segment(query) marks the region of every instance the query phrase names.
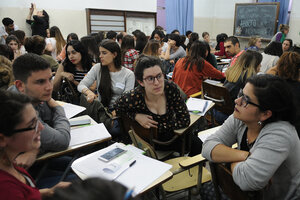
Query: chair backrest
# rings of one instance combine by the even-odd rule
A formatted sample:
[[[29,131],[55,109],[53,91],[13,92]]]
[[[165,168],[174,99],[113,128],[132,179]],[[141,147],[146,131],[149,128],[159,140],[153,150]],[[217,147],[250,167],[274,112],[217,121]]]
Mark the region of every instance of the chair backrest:
[[[230,115],[233,113],[234,107],[234,103],[231,98],[229,91],[224,87],[223,86],[210,83],[203,81],[202,86],[202,91],[203,89],[202,95],[203,93],[203,98],[209,100],[213,101],[215,104],[214,108],[219,111],[228,115]]]
[[[221,196],[220,187],[224,193],[232,200],[257,200],[261,199],[261,191],[250,192],[248,191],[242,191],[239,187],[239,186],[235,184],[232,175],[231,171],[223,164],[221,163],[215,163],[209,162],[210,166],[212,177],[213,182],[217,199],[217,200],[221,200]]]
[[[123,127],[125,132],[128,133],[129,130],[132,129],[144,140],[151,143],[153,139],[157,139],[157,130],[158,129],[154,128],[147,129],[143,127],[137,122],[132,120],[125,116],[120,117],[122,118]],[[151,145],[153,145],[152,143]]]
[[[134,145],[135,146],[140,149],[141,149],[146,152],[146,155],[155,159],[158,159],[158,157],[153,147],[139,136],[131,126],[131,130],[128,131],[130,137]]]

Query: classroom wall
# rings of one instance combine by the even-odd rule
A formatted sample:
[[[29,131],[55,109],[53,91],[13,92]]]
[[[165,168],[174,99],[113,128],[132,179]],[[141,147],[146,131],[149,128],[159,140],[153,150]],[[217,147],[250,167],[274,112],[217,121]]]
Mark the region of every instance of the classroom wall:
[[[59,27],[65,38],[69,33],[73,32],[77,33],[79,37],[85,36],[87,34],[86,15],[86,8],[106,9],[117,10],[137,11],[148,12],[156,12],[157,6],[157,0],[148,0],[144,1],[138,0],[125,0],[127,1],[119,0],[83,0],[52,0],[48,1],[42,0],[35,0],[38,9],[45,9],[50,17],[50,27],[55,25]],[[34,1],[28,0],[0,0],[0,17],[1,21],[4,17],[9,17],[13,19],[20,29],[25,31],[27,35],[31,35],[31,30],[28,24],[26,24],[25,20],[28,14],[30,5]]]
[[[194,0],[194,31],[200,34],[205,31],[209,32],[211,40],[215,40],[217,34],[224,32],[229,36],[233,34],[234,19],[235,9],[235,3],[255,3],[257,0]],[[292,4],[292,8],[290,18],[290,32],[287,37],[290,38],[296,43],[300,43],[300,27],[298,26],[300,22],[300,12],[298,8],[300,7],[300,1],[293,0]],[[241,47],[242,49],[247,46],[248,40],[246,39],[240,39]],[[263,42],[263,47],[267,45],[268,42]]]

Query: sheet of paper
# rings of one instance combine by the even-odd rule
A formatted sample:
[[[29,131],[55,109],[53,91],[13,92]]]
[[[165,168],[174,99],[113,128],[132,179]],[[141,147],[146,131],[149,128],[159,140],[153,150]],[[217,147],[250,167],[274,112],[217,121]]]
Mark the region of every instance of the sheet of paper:
[[[104,139],[111,137],[111,136],[102,122],[99,124],[93,125],[81,127],[82,128],[71,129],[71,138],[69,146],[71,147],[74,146],[81,144]]]
[[[87,109],[84,107],[72,104],[60,101],[57,101],[59,104],[60,105],[64,108],[66,115],[67,118],[69,119],[82,112]]]
[[[212,80],[208,79],[207,78],[204,82],[210,83],[211,84],[216,85],[221,83],[221,81]]]
[[[198,133],[198,136],[202,142],[206,142],[205,141],[208,137],[216,132],[221,126],[217,126],[217,127],[212,128],[202,131]]]
[[[127,148],[130,152],[130,148],[126,147],[125,148],[123,144],[115,143],[111,145],[111,146],[75,160],[72,165],[72,169],[76,170],[84,174],[88,177],[96,177],[107,178],[102,169],[111,164],[119,161],[117,160],[126,160],[123,163],[125,170],[114,180],[124,185],[129,188],[134,188],[134,195],[138,194],[151,184],[157,179],[170,169],[172,166],[163,162],[147,157],[139,153],[135,152],[131,152],[133,156],[132,158],[126,157],[126,154],[121,155],[120,157],[109,162],[105,162],[97,158],[104,153],[116,147],[119,147],[125,149]],[[135,159],[135,163],[129,168],[128,162],[130,165]]]
[[[212,101],[196,98],[192,98],[192,97],[188,99],[186,104],[189,111],[198,111],[202,113],[205,113],[206,111],[209,107],[212,102]]]

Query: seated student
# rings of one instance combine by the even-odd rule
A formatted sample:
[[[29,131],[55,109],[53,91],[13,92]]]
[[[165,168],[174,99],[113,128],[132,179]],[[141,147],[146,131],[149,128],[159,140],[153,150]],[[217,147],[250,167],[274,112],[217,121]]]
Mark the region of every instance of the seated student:
[[[148,40],[147,35],[146,37],[145,33],[144,33],[139,30],[137,30],[131,33],[134,35],[135,44],[135,48],[138,53],[144,52],[143,51],[143,50]]]
[[[164,32],[156,29],[152,32],[150,39],[150,40],[155,39],[153,40],[159,41],[162,48],[162,52],[160,52],[164,55],[168,47],[168,44],[162,40],[165,38],[165,34],[163,33]]]
[[[261,38],[257,36],[253,37],[252,36],[249,40],[247,49],[246,47],[245,50],[248,50],[259,51],[261,47],[262,41],[261,43]]]
[[[261,64],[260,72],[262,73],[266,73],[266,71],[276,65],[279,58],[282,54],[282,44],[278,42],[272,41],[274,42],[269,43],[264,50],[264,51],[262,54],[263,58]]]
[[[58,69],[59,65],[55,59],[52,56],[45,54],[44,53],[45,48],[46,44],[45,40],[42,36],[36,35],[35,36],[27,37],[24,44],[25,48],[28,53],[34,53],[41,56],[43,58],[48,62],[49,62],[51,70],[54,71],[55,71]]]
[[[139,54],[134,48],[134,40],[133,36],[129,35],[127,35],[123,37],[121,47],[121,52],[122,56],[121,57],[122,61],[122,65],[127,68],[133,71],[134,71],[133,65],[136,60],[137,59]]]
[[[45,50],[48,52],[50,52],[52,57],[56,60],[57,57],[61,52],[63,48],[66,44],[66,42],[64,39],[60,30],[57,26],[52,26],[50,29],[50,38],[46,38],[45,40],[46,42],[46,46]]]
[[[0,117],[0,153],[1,157],[0,162],[0,193],[1,199],[15,199],[22,200],[33,199],[37,200],[53,194],[55,188],[68,186],[71,183],[62,182],[51,188],[38,190],[33,179],[24,168],[20,167],[15,164],[15,158],[23,152],[39,151],[38,150],[41,144],[41,132],[44,127],[39,118],[33,106],[29,97],[21,94],[14,94],[0,89],[0,110],[1,108]]]
[[[0,26],[0,44],[4,44],[6,43],[5,41],[8,35],[13,31],[19,30],[18,26],[14,24],[14,21],[10,18],[6,17],[2,19],[2,24],[4,25]]]
[[[61,188],[55,189],[54,194],[44,200],[72,200],[76,199],[93,200],[131,200],[136,199],[131,196],[132,190],[128,190],[126,187],[119,183],[114,181],[109,181],[104,179],[98,178],[89,178],[79,182],[72,183],[69,187],[65,188]]]
[[[260,69],[260,64],[262,60],[262,55],[256,51],[248,50],[247,50],[238,58],[234,65],[229,68],[225,73],[226,75],[226,79],[224,85],[229,91],[233,102],[242,87],[243,88],[245,85],[246,79],[258,73]]]
[[[210,36],[208,32],[203,32],[202,35],[203,40],[207,43],[208,43],[209,47],[210,47],[210,51],[214,53],[215,51],[214,47],[212,46],[214,46],[213,42],[210,41]]]
[[[56,73],[53,83],[53,90],[57,92],[58,91],[60,90],[63,80],[63,78],[66,78],[72,85],[75,91],[77,91],[77,87],[79,83],[86,75],[91,68],[92,66],[92,60],[86,49],[81,42],[77,40],[73,40],[68,43],[66,47],[67,56],[62,65],[60,65]],[[77,104],[79,104],[79,97],[80,95],[78,91],[78,95],[74,97],[72,103]],[[92,92],[96,88],[94,84],[91,88]]]
[[[149,56],[153,56],[161,59],[162,63],[162,70],[165,75],[168,69],[169,65],[168,61],[165,60],[161,58],[162,52],[162,48],[160,44],[161,43],[156,40],[152,39],[148,41],[143,51],[143,54]],[[165,44],[167,44],[166,42]]]
[[[285,52],[290,51],[293,45],[293,41],[290,39],[285,39],[282,44],[282,51]]]
[[[57,61],[63,61],[66,57],[66,45],[65,45],[62,50],[60,54],[56,57]],[[71,41],[72,40],[79,40],[78,37],[79,36],[75,33],[70,33],[67,37],[67,43]]]
[[[180,34],[179,30],[175,29],[171,32],[171,34],[175,34],[180,35]]]
[[[95,37],[91,36],[85,36],[80,39],[81,44],[84,46],[90,57],[93,63],[93,65],[100,62],[99,55],[100,55],[99,50],[99,48],[95,39]]]
[[[1,55],[0,56],[0,90],[2,89],[6,90],[7,88],[13,84],[14,78],[13,80],[12,68],[12,64],[10,60],[5,57]]]
[[[117,34],[116,38],[117,42],[121,48],[121,46],[123,37],[126,35],[126,32],[121,32]],[[101,44],[99,43],[98,43],[99,45]]]
[[[209,63],[204,59],[208,52],[205,42],[195,41],[192,45],[188,54],[185,58],[180,59],[176,64],[173,73],[172,80],[189,96],[200,91],[201,91],[202,81],[206,79],[206,78],[221,79],[225,78],[224,74],[216,69]]]
[[[15,35],[10,35],[6,38],[6,42],[7,46],[8,46],[13,50],[14,54],[14,60],[21,55],[20,47],[20,43],[18,39]]]
[[[64,150],[69,146],[70,138],[70,125],[68,120],[65,115],[64,109],[56,102],[51,97],[53,87],[52,82],[52,74],[49,63],[46,60],[35,54],[29,53],[21,56],[16,59],[13,64],[13,72],[15,79],[15,85],[9,88],[8,90],[13,92],[26,94],[33,99],[33,104],[39,115],[39,119],[45,128],[41,132],[41,146],[40,150],[34,149],[36,150],[29,151],[16,157],[16,164],[27,168],[31,166],[35,159],[38,153],[44,153],[48,151],[60,151]]]
[[[111,40],[116,41],[117,32],[116,34],[116,32],[111,30],[112,31],[108,31],[106,35],[106,38]]]
[[[13,31],[9,34],[11,35],[15,35],[18,39],[20,43],[20,50],[22,56],[24,54],[27,53],[24,46],[25,36],[25,32],[22,30],[17,30]]]
[[[194,41],[195,41],[199,40],[199,36],[198,33],[194,32],[192,33],[191,33],[190,37],[188,45],[187,43],[186,51],[186,55],[188,55],[188,50],[189,52],[190,48]]]
[[[181,47],[181,43],[180,36],[174,33],[169,35],[168,46],[167,50],[166,51],[164,56],[162,56],[165,60],[169,60],[173,63],[171,64],[175,64],[175,61],[186,56],[186,54],[185,50]]]
[[[280,57],[276,66],[277,70],[276,76],[277,75],[283,79],[285,79],[292,89],[293,92],[295,96],[295,100],[297,108],[297,120],[295,126],[298,133],[300,139],[300,88],[300,74],[299,70],[300,62],[300,54],[295,52],[286,52]]]
[[[300,199],[300,142],[294,124],[296,111],[292,92],[285,81],[275,76],[265,74],[261,74],[249,78],[244,88],[235,101],[235,109],[233,115],[230,116],[216,133],[207,138],[203,146],[202,155],[209,160],[215,162],[224,162],[231,163],[231,169],[234,182],[244,191],[252,191],[263,190],[263,199],[269,200],[278,199]],[[230,148],[234,143],[238,144],[238,149]]]
[[[154,127],[158,129],[158,140],[163,141],[167,141],[174,137],[174,130],[186,127],[190,124],[190,117],[185,103],[180,94],[180,92],[175,84],[164,80],[164,76],[162,72],[160,59],[155,57],[141,55],[138,60],[135,70],[135,75],[139,85],[133,90],[127,92],[120,97],[115,103],[114,107],[118,116],[125,116],[132,120],[136,121],[145,128],[149,129],[150,127]],[[198,137],[192,135],[192,145],[190,154],[191,156],[199,154],[202,143]],[[174,150],[179,151],[180,147],[180,138],[168,146],[157,145],[155,148],[163,150]]]
[[[121,54],[119,45],[115,42],[110,40],[103,40],[101,44],[99,49],[100,53],[100,57],[101,63],[94,65],[77,87],[78,91],[86,95],[87,100],[90,104],[97,97],[95,93],[88,89],[96,80],[97,86],[98,97],[101,102],[105,107],[112,108],[114,102],[118,98],[126,91],[133,89],[135,81],[134,75],[132,71],[126,68],[121,65]]]
[[[240,44],[238,38],[234,36],[230,36],[224,41],[224,45],[225,51],[228,56],[232,57],[228,66],[232,66],[240,55],[245,51],[243,50],[242,52],[240,49]]]
[[[206,55],[205,60],[209,62],[213,67],[217,69],[217,60],[214,54],[211,53],[211,49],[209,44],[206,42],[204,42],[206,46],[207,50],[207,57]]]
[[[216,38],[217,43],[216,48],[216,50],[214,54],[221,57],[222,58],[231,58],[231,57],[229,54],[228,56],[225,50],[224,43],[224,42],[228,37],[229,36],[225,33],[220,33],[222,34],[218,34]]]

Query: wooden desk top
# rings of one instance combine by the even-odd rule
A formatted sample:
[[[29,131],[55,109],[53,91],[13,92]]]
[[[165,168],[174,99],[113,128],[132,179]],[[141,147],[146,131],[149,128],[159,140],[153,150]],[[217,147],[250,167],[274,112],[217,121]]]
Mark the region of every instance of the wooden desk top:
[[[82,148],[85,148],[91,146],[111,140],[111,138],[112,137],[101,140],[94,141],[87,143],[78,145],[70,147],[69,146],[66,150],[57,152],[50,152],[43,155],[37,158],[36,161],[41,161],[56,157],[67,154],[76,150],[78,150]],[[91,121],[91,125],[93,125],[97,124],[97,122],[93,120],[90,116],[86,115],[85,115],[70,119],[70,121],[80,119],[84,119],[89,118]],[[72,126],[71,129],[77,128],[81,126]]]
[[[191,112],[190,117],[190,125],[188,127],[175,130],[174,131],[175,134],[180,136],[181,135],[184,133],[199,120],[202,116],[200,115],[192,114]],[[208,110],[210,110],[215,104],[216,103],[212,103],[209,108]]]

